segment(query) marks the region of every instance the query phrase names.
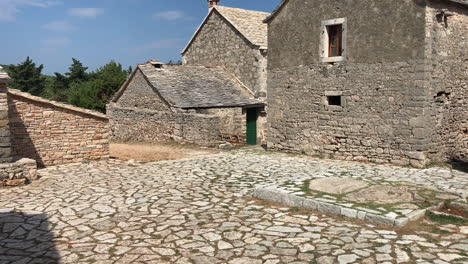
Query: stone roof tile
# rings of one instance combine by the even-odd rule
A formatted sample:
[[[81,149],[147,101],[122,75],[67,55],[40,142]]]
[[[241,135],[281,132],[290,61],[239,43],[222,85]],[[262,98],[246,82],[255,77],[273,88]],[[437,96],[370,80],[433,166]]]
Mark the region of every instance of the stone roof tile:
[[[207,16],[196,31],[182,52],[183,55],[188,49],[196,38],[211,15],[215,12],[217,12],[226,20],[248,41],[253,45],[266,49],[268,44],[267,38],[268,36],[268,26],[263,22],[271,13],[229,7],[221,6],[216,6],[212,8]]]
[[[253,44],[262,47],[267,47],[268,43],[267,39],[268,33],[268,26],[262,21],[270,15],[270,13],[250,10],[229,7],[221,6],[213,7],[220,12],[229,22]]]
[[[170,104],[174,107],[187,109],[194,108],[236,107],[255,105],[260,105],[264,104],[255,99],[253,95],[248,89],[244,87],[227,72],[223,69],[218,67],[188,66],[165,66],[162,68],[157,68],[149,62],[138,66],[146,78],[158,93]]]

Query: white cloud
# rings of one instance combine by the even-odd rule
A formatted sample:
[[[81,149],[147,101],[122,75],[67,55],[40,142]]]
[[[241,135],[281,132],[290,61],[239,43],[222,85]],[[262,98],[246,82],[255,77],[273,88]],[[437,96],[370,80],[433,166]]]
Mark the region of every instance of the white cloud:
[[[73,26],[67,21],[53,21],[49,23],[42,26],[43,29],[45,29],[58,32],[68,32],[73,30]]]
[[[172,21],[180,19],[184,17],[184,13],[181,11],[174,10],[172,11],[168,11],[158,12],[154,14],[153,13],[153,18],[157,19],[161,19],[165,20]]]
[[[71,40],[67,38],[63,37],[51,37],[41,41],[42,45],[45,47],[50,47],[65,46],[70,44],[71,42]]]
[[[68,10],[68,14],[72,16],[88,18],[94,18],[104,13],[104,10],[100,8],[73,8]]]
[[[0,0],[0,21],[14,21],[18,12],[23,8],[29,7],[33,7],[46,8],[57,5],[62,4],[62,1],[50,0]]]

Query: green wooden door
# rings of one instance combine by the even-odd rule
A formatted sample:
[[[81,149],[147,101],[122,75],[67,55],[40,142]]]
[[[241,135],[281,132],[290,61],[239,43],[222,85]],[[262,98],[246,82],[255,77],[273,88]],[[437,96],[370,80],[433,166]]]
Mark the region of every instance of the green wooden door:
[[[257,109],[255,108],[251,108],[247,109],[247,125],[246,134],[247,144],[252,145],[256,145],[257,143]]]

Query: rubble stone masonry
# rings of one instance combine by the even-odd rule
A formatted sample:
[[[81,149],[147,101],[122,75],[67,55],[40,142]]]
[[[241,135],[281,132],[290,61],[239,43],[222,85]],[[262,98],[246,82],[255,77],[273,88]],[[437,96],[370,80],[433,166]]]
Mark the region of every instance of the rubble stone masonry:
[[[109,126],[107,116],[95,112],[63,104],[50,101],[11,89],[8,92],[9,120],[10,124],[12,147],[13,155],[23,158],[28,158],[36,160],[40,166],[79,162],[85,160],[94,160],[105,159],[109,157]]]
[[[255,93],[257,97],[266,97],[266,79],[267,74],[266,67],[267,65],[266,50],[264,54],[258,47],[254,47],[230,25],[224,20],[218,12],[213,12],[200,32],[198,37],[194,41],[186,52],[183,57],[184,64],[189,65],[214,66],[224,66],[230,72],[236,76],[242,83],[248,87]]]
[[[186,111],[174,109],[163,111],[145,109],[137,108],[123,107],[115,103],[112,103],[107,106],[107,112],[111,123],[112,133],[112,139],[119,141],[152,141],[156,142],[173,141],[203,145],[211,145],[219,142],[220,136],[220,128],[222,127],[220,117],[213,115],[195,113],[194,111]]]
[[[467,36],[467,7],[443,1],[444,5],[431,9],[431,4],[443,5],[441,1],[388,1],[384,0],[368,1],[289,1],[269,24],[268,97],[269,148],[350,160],[357,160],[404,165],[423,166],[430,162],[451,159],[466,159],[467,143]],[[346,47],[346,58],[344,62],[334,63],[320,63],[321,22],[340,18],[347,18]],[[443,23],[435,23],[438,8],[450,9],[455,15],[448,18],[448,27]],[[341,96],[341,106],[329,105],[326,96]]]
[[[457,160],[468,161],[468,7],[456,4],[448,5],[444,2],[435,0],[430,1],[426,13],[426,64],[428,84],[430,91],[431,109],[427,112],[431,113],[429,126],[433,126],[432,143],[429,155],[436,160]],[[450,15],[445,17],[441,14],[441,10]]]

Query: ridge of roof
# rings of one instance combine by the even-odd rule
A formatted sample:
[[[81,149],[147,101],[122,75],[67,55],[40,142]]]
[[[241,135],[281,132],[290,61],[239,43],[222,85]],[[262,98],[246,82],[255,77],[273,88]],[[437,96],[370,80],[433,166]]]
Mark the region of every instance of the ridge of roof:
[[[269,16],[263,20],[264,23],[268,23],[272,21],[283,8],[289,1],[290,0],[282,0],[281,2]],[[447,1],[464,5],[468,6],[468,0],[444,0]]]
[[[270,13],[261,11],[250,10],[238,8],[222,6],[216,6],[211,8],[208,14],[197,29],[188,43],[181,53],[184,54],[192,44],[211,15],[216,11],[223,18],[252,45],[265,50],[268,44],[267,40],[268,30],[267,25],[262,22]]]

